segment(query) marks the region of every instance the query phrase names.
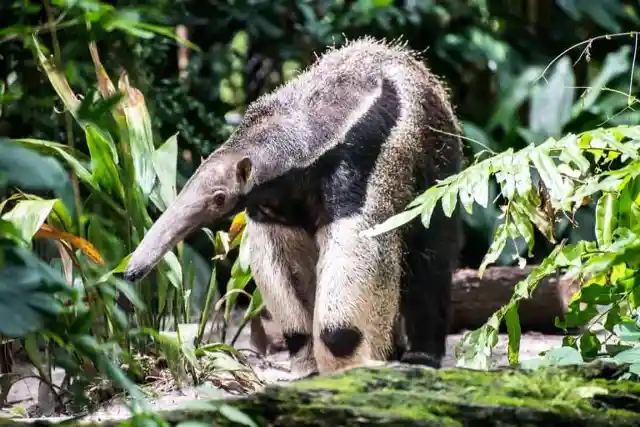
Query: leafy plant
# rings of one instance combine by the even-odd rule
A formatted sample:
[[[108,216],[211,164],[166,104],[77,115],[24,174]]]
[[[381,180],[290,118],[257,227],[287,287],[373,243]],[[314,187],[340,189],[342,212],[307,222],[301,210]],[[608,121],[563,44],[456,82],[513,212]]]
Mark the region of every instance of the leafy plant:
[[[198,384],[201,369],[247,371],[255,377],[241,355],[230,346],[202,344],[205,326],[210,317],[216,289],[215,270],[211,275],[204,311],[199,325],[191,325],[193,278],[193,265],[186,261],[184,244],[178,245],[178,253],[169,252],[153,274],[134,289],[116,276],[126,267],[130,252],[137,246],[152,222],[151,213],[164,210],[176,198],[177,164],[177,134],[157,147],[150,119],[142,93],[130,85],[126,73],[121,73],[117,90],[103,67],[94,44],[89,46],[96,72],[98,90],[90,92],[81,99],[71,88],[64,74],[58,70],[39,42],[33,38],[34,52],[54,89],[75,121],[84,132],[89,155],[56,142],[32,138],[13,139],[12,149],[32,149],[51,155],[63,162],[77,176],[81,186],[90,195],[82,204],[79,221],[72,221],[73,216],[58,199],[49,200],[21,193],[10,197],[18,203],[2,217],[28,245],[33,237],[54,239],[60,250],[59,256],[65,276],[84,299],[83,305],[73,305],[67,317],[57,318],[56,328],[95,335],[59,336],[59,343],[64,343],[101,367],[100,372],[106,374],[128,390],[133,390],[131,381],[117,366],[125,361],[134,375],[144,370],[134,356],[138,351],[148,355],[164,355],[176,380],[181,380],[185,368]],[[230,233],[207,231],[216,249],[216,259],[222,260],[235,248],[242,249],[244,217],[241,213],[232,224]],[[237,259],[229,285],[225,315],[227,320],[234,301],[251,277],[247,267],[238,267],[245,255]],[[71,375],[78,375],[78,366],[67,356],[58,354],[57,363],[63,363]],[[118,295],[123,295],[134,307],[132,319],[119,303]],[[256,314],[261,308],[258,295],[247,311],[247,316]],[[73,194],[55,188],[73,206]],[[56,185],[70,182],[63,171],[65,180],[55,180]],[[110,357],[102,356],[102,348],[109,348]],[[174,331],[166,330],[171,318]],[[80,237],[86,233],[88,240]]]
[[[438,201],[447,216],[451,216],[458,200],[466,211],[471,213],[475,203],[485,208],[488,204],[487,190],[490,175],[496,178],[506,203],[501,206],[501,221],[490,249],[483,260],[479,273],[496,260],[505,247],[509,238],[524,240],[530,253],[534,244],[534,227],[550,241],[558,244],[549,256],[522,281],[516,284],[511,301],[499,310],[480,328],[465,335],[461,343],[459,365],[478,368],[489,368],[491,350],[496,344],[500,323],[505,321],[509,335],[509,359],[511,363],[518,363],[520,332],[517,310],[519,302],[531,296],[542,278],[559,271],[567,273],[581,282],[581,289],[572,300],[565,320],[556,322],[563,329],[586,325],[587,329],[579,339],[569,338],[564,341],[566,345],[580,349],[584,358],[591,359],[600,353],[601,343],[593,331],[599,325],[609,332],[605,342],[621,337],[621,332],[630,330],[637,320],[638,258],[640,223],[640,182],[640,127],[618,126],[568,135],[559,139],[549,138],[543,143],[515,151],[510,149],[478,162],[459,173],[433,186],[410,204],[407,211],[395,216],[367,231],[372,236],[391,230],[419,216],[426,228]],[[596,206],[596,242],[580,241],[574,244],[556,241],[554,230],[557,219],[563,217],[575,226],[573,219],[578,209],[598,198]],[[603,314],[596,308],[601,305],[609,306]],[[637,351],[629,349],[622,357],[629,357]]]

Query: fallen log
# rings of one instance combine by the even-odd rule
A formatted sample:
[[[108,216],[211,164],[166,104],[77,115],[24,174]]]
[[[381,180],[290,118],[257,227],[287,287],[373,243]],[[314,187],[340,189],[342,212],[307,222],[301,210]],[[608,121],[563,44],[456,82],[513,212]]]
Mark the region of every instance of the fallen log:
[[[272,385],[257,393],[237,399],[200,402],[192,407],[163,411],[157,414],[171,426],[192,421],[202,425],[237,425],[225,417],[230,411],[218,411],[219,404],[224,403],[242,412],[258,426],[286,427],[291,426],[337,427],[342,426],[521,426],[637,426],[640,422],[640,382],[619,378],[628,371],[627,367],[598,363],[589,365],[565,367],[546,367],[531,371],[510,369],[506,368],[489,372],[466,370],[456,368],[437,370],[398,364],[374,367],[363,367],[282,385]],[[121,425],[121,420],[82,421],[82,425],[101,427]],[[18,422],[7,420],[1,424],[10,427],[17,426]],[[78,421],[66,421],[67,426],[78,425]],[[38,421],[39,426],[53,425],[47,422]]]
[[[513,294],[514,287],[519,281],[524,280],[535,266],[528,266],[524,268],[514,267],[495,267],[487,268],[481,279],[475,269],[458,269],[454,276],[452,286],[452,316],[450,326],[450,334],[467,329],[474,329],[482,326],[492,314],[509,301]],[[554,324],[556,316],[562,319],[567,309],[570,298],[578,290],[578,285],[572,280],[563,279],[558,276],[551,276],[546,278],[540,283],[530,299],[524,300],[520,303],[519,312],[522,331],[535,331],[543,333],[557,333],[561,331]]]

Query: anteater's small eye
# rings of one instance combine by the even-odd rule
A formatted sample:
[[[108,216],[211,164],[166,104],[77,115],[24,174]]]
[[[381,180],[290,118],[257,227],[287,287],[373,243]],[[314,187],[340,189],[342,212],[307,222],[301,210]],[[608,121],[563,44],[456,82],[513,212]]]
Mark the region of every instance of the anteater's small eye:
[[[217,191],[213,196],[213,201],[216,206],[220,207],[224,205],[226,201],[226,196],[225,192],[221,191]]]

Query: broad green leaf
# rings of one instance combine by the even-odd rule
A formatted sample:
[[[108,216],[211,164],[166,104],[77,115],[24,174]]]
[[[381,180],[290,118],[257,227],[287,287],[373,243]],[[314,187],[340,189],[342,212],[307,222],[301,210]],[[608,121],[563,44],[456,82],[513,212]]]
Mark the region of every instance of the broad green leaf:
[[[563,144],[564,148],[560,154],[559,161],[567,163],[572,162],[581,171],[579,172],[585,173],[589,170],[590,164],[586,157],[585,158],[577,142],[577,138],[574,134],[570,134],[560,140]]]
[[[640,327],[636,323],[632,322],[624,322],[613,326],[613,332],[621,341],[626,342],[640,342]]]
[[[243,318],[246,320],[257,315],[264,307],[262,296],[259,289],[258,290],[257,286],[252,295],[249,305],[245,311]]]
[[[4,186],[17,187],[24,191],[34,191],[50,189],[54,192],[55,196],[64,202],[70,213],[75,214],[75,209],[73,191],[70,180],[67,173],[55,158],[42,156],[33,150],[23,147],[12,141],[0,138],[0,189]]]
[[[516,161],[512,152],[512,150],[510,150],[493,159],[492,166],[494,168],[496,180],[501,186],[502,193],[507,199],[511,199],[515,193],[516,183],[515,179],[517,175],[514,172]],[[486,200],[484,205],[486,208]],[[528,165],[526,165],[527,169]]]
[[[169,251],[164,255],[163,260],[168,268],[167,275],[169,280],[174,287],[174,288],[179,290],[181,288],[183,275],[182,268],[181,264],[177,257],[173,251]]]
[[[145,305],[144,303],[138,294],[137,290],[129,283],[123,280],[112,277],[109,282],[117,291],[123,295],[138,309],[144,309]]]
[[[198,324],[179,324],[178,329],[180,333],[181,350],[185,357],[193,367],[197,367],[197,362],[195,352],[195,347],[194,343],[198,333]]]
[[[508,337],[508,359],[510,364],[517,364],[519,359],[519,355],[521,332],[518,311],[518,304],[515,304],[506,311],[504,318],[507,327]]]
[[[584,358],[588,360],[596,357],[600,350],[601,344],[599,340],[595,334],[588,330],[585,331],[580,339],[580,347],[581,353]]]
[[[543,359],[547,362],[552,365],[563,366],[576,365],[580,365],[584,363],[584,361],[579,351],[571,347],[560,347],[549,350],[545,355]]]
[[[162,145],[153,152],[153,165],[159,181],[158,191],[164,206],[158,206],[161,210],[165,210],[175,199],[177,194],[176,186],[178,149],[177,140],[177,134],[174,134]]]
[[[618,216],[618,200],[610,193],[604,193],[597,203],[595,214],[596,216],[596,225],[595,229],[596,237],[599,247],[603,248],[611,244],[613,240],[613,234],[617,226]]]
[[[93,177],[87,168],[82,163],[77,156],[79,153],[70,151],[68,147],[64,145],[50,141],[31,138],[24,138],[20,139],[15,139],[14,141],[26,147],[32,148],[50,154],[56,155],[63,159],[75,173],[78,176],[79,180],[93,188],[98,190],[98,187]]]
[[[56,200],[22,200],[10,211],[6,213],[2,216],[3,219],[10,222],[21,232],[21,236],[24,241],[29,242],[44,223],[54,207]]]
[[[533,87],[533,83],[540,75],[543,69],[542,67],[534,66],[529,66],[515,79],[511,85],[500,97],[500,103],[492,116],[488,126],[489,131],[493,130],[496,126],[500,126],[506,131],[514,128],[514,121],[517,116],[516,111],[529,96]]]
[[[239,409],[230,405],[226,404],[222,404],[219,409],[220,414],[229,420],[235,423],[251,427],[257,427],[258,425],[247,415]]]
[[[224,319],[228,320],[230,314],[236,299],[237,299],[238,293],[232,291],[242,290],[244,289],[252,277],[250,273],[244,272],[240,266],[240,260],[236,259],[232,267],[231,273],[231,277],[227,283],[226,292],[228,296],[226,301]]]
[[[536,133],[547,136],[559,136],[565,126],[571,118],[574,99],[575,88],[575,78],[570,57],[567,54],[557,61],[550,77],[540,83],[534,88],[531,99],[531,103],[529,113],[529,125],[531,130]]]
[[[475,183],[472,179],[471,174],[461,173],[458,181],[459,185],[459,192],[460,202],[466,211],[469,215],[473,215],[474,191],[474,185]]]
[[[635,347],[628,350],[621,352],[614,356],[614,360],[619,363],[635,364],[640,363],[640,347]]]
[[[136,183],[140,188],[145,201],[153,189],[156,178],[156,173],[154,169],[153,160],[154,145],[151,121],[143,95],[137,88],[130,86],[127,74],[123,72],[118,84],[120,90],[124,91],[125,97],[121,104],[124,120],[120,122],[124,140],[128,142],[134,170]]]
[[[519,195],[523,197],[531,192],[532,186],[531,175],[529,167],[529,156],[520,153],[514,157],[513,168],[514,166],[514,178],[516,190]]]
[[[45,56],[36,37],[34,35],[32,39],[36,51],[36,55],[48,78],[54,89],[63,102],[66,108],[74,117],[80,123],[77,116],[77,110],[79,107],[81,102],[71,88],[66,78],[62,72],[56,68],[53,62]]]
[[[0,334],[10,337],[21,337],[40,330],[55,319],[63,311],[63,307],[59,300],[54,297],[54,293],[63,292],[69,296],[73,295],[74,290],[67,285],[60,273],[37,258],[30,252],[19,247],[9,247],[3,244],[0,248],[0,253],[4,253],[2,269],[0,267]]]
[[[551,202],[554,207],[561,207],[561,205],[571,189],[567,182],[563,180],[562,176],[559,172],[555,163],[551,157],[541,150],[532,150],[529,155],[529,156],[541,178],[549,191]]]
[[[95,180],[103,190],[117,196],[124,201],[124,191],[117,167],[116,160],[113,156],[113,152],[108,141],[103,138],[92,126],[86,126],[86,137],[87,143],[91,156],[91,162],[92,174]]]

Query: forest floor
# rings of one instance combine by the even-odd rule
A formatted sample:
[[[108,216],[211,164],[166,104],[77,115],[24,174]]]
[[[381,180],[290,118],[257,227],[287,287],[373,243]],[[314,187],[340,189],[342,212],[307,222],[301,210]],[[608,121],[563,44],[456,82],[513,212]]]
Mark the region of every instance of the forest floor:
[[[222,381],[208,381],[197,387],[185,385],[181,388],[174,387],[171,381],[159,381],[151,386],[156,397],[149,397],[149,403],[153,409],[164,410],[174,408],[194,400],[217,398],[242,394],[233,391],[233,378],[227,377],[224,389],[217,387]],[[286,352],[280,352],[263,357],[252,351],[249,336],[249,327],[247,326],[240,335],[235,345],[248,359],[256,376],[267,385],[285,381],[291,378],[288,368],[288,356]],[[0,409],[0,415],[34,420],[38,418],[57,419],[61,420],[68,417],[52,412],[49,417],[44,417],[38,406],[38,380],[32,377],[18,380],[11,389],[8,398],[9,407]],[[520,359],[524,360],[536,357],[541,352],[562,343],[562,335],[548,335],[537,333],[523,333],[520,348]],[[102,405],[100,409],[87,416],[94,420],[111,419],[121,419],[129,416],[130,412],[117,396]],[[507,335],[502,334],[492,356],[499,366],[507,365]],[[448,335],[447,355],[443,363],[444,367],[455,367],[454,349],[457,342],[462,338],[463,333]],[[16,366],[15,370],[23,375],[36,374],[26,366]],[[54,383],[58,384],[62,381],[63,371],[57,368],[54,372]]]

